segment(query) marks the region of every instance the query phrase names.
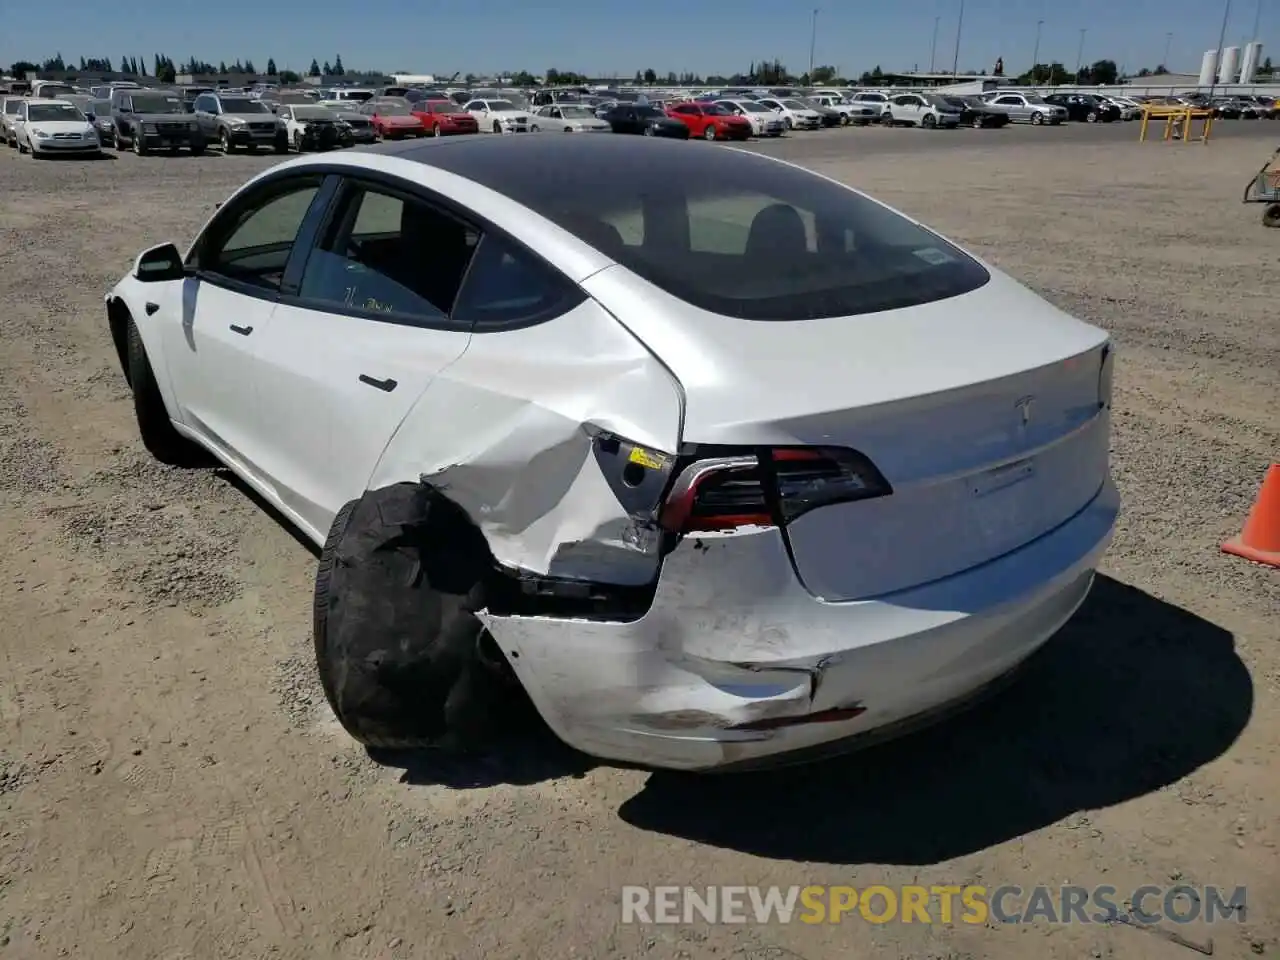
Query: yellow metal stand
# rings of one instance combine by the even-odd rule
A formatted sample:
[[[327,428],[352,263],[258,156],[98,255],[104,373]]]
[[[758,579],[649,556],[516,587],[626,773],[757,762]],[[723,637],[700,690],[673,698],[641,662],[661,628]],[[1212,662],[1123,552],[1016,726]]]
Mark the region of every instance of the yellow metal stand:
[[[1213,111],[1182,106],[1160,105],[1144,106],[1140,129],[1140,143],[1147,140],[1150,121],[1154,118],[1165,120],[1165,126],[1162,140],[1171,142],[1177,135],[1186,143],[1194,142],[1205,143],[1209,142],[1213,121]],[[1200,120],[1203,125],[1199,137],[1193,136],[1193,125],[1196,120]]]

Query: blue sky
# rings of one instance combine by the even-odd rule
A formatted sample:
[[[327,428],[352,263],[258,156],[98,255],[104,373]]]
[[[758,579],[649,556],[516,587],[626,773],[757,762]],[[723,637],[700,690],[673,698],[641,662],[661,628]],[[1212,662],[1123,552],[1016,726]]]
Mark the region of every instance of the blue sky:
[[[746,69],[753,59],[778,57],[796,74],[808,68],[812,8],[819,7],[815,62],[833,64],[852,77],[879,64],[884,70],[929,70],[935,17],[939,17],[936,68],[949,72],[953,60],[960,0],[888,0],[855,3],[823,0],[560,0],[544,5],[505,0],[387,0],[366,5],[345,0],[263,3],[246,0],[170,0],[141,7],[104,5],[98,0],[60,0],[54,17],[43,4],[0,0],[0,65],[62,53],[64,58],[140,56],[162,52],[180,62],[192,56],[212,62],[249,58],[261,70],[272,56],[279,67],[305,70],[314,56],[323,62],[340,54],[346,66],[442,74],[527,69],[535,74],[552,67],[598,74],[629,73],[649,67],[661,72],[730,73]],[[1128,69],[1155,65],[1164,55],[1167,32],[1173,32],[1169,59],[1173,68],[1197,73],[1202,52],[1217,45],[1224,0],[965,0],[959,69],[990,69],[1003,56],[1007,72],[1021,72],[1032,60],[1037,20],[1044,19],[1039,60],[1075,65],[1082,26],[1086,63],[1106,56]],[[1280,40],[1280,0],[1232,0],[1227,45],[1239,43],[1251,32],[1261,2],[1261,41]]]

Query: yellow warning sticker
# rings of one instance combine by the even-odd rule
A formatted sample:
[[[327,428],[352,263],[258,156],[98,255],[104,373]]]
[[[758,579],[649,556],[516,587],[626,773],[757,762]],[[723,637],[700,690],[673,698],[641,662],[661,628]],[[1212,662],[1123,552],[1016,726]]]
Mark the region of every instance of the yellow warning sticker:
[[[658,470],[664,468],[667,462],[667,457],[663,454],[647,450],[638,446],[633,448],[628,458],[629,462],[651,469]]]

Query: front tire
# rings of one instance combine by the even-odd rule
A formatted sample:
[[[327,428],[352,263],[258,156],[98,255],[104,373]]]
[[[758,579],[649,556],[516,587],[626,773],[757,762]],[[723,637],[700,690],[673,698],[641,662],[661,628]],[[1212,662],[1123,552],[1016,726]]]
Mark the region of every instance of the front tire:
[[[1045,119],[1043,114],[1039,112],[1034,112],[1031,116],[1030,120],[1033,125],[1043,125]]]
[[[502,134],[501,122],[494,120],[493,125],[492,132],[496,134]]]
[[[138,156],[143,156],[147,154],[148,150],[145,143],[145,138],[139,131],[135,130],[133,135],[132,142],[133,153]]]
[[[221,150],[224,155],[231,155],[234,151],[234,146],[231,140],[228,129],[224,127],[220,132],[220,146]]]
[[[937,127],[937,118],[931,114],[926,114],[921,121],[921,127],[928,129],[933,129]]]
[[[704,129],[703,138],[709,142],[714,142],[717,138],[717,132],[715,126],[712,124],[708,124]]]
[[[443,137],[443,132],[441,127],[438,123],[433,125],[432,130],[432,135],[435,137]]]
[[[1087,123],[1094,123],[1098,122],[1099,118],[1099,114],[1095,111],[1092,111],[1087,114],[1086,119]]]
[[[161,394],[139,333],[133,321],[129,320],[126,334],[127,348],[126,359],[128,380],[132,393],[135,417],[143,445],[154,458],[162,463],[174,466],[196,466],[208,461],[202,449],[180,434],[173,425]]]
[[[882,115],[881,121],[883,125],[892,128],[896,124],[890,111],[885,111]]]
[[[335,518],[320,557],[315,582],[313,632],[317,666],[323,690],[336,717],[351,736],[369,748],[406,749],[430,745],[464,747],[476,745],[491,728],[518,685],[475,613],[485,602],[485,582],[492,564],[484,538],[458,507],[428,487],[405,483],[369,493],[343,507]]]

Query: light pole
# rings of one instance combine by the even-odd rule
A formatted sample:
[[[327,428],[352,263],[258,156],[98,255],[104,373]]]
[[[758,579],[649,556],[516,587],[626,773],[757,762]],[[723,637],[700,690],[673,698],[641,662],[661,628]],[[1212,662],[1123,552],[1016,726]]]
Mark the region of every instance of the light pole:
[[[1209,100],[1211,103],[1217,82],[1219,69],[1221,67],[1222,55],[1222,48],[1225,41],[1225,35],[1227,28],[1230,12],[1230,0],[1225,0],[1223,18],[1218,45],[1218,61],[1211,79],[1211,83],[1208,95]]]
[[[1163,60],[1161,61],[1161,65],[1164,66],[1166,71],[1168,71],[1168,65],[1171,42],[1173,35],[1172,31],[1166,34],[1166,41]]]
[[[1038,52],[1041,36],[1041,30],[1045,20],[1041,19],[1036,22],[1035,42],[1032,61],[1031,74],[1032,86],[1036,87],[1036,69],[1038,62]]]
[[[819,8],[814,8],[812,14],[811,39],[809,58],[809,75],[810,83],[812,83],[812,76],[814,68],[814,58],[816,43],[816,23],[819,11]]]
[[[936,15],[931,46],[930,73],[933,74],[936,70],[936,57],[937,39],[941,17]]]
[[[953,63],[953,82],[958,78],[958,61],[964,12],[964,0],[960,0],[959,13],[957,25]]]
[[[1083,65],[1083,50],[1087,28],[1081,28],[1079,32],[1080,36],[1078,50],[1076,78],[1076,82],[1079,82],[1081,70]]]
[[[1262,5],[1262,0],[1257,0],[1255,13],[1255,17],[1252,34],[1249,40],[1256,42],[1258,38],[1260,26],[1260,21]]]

